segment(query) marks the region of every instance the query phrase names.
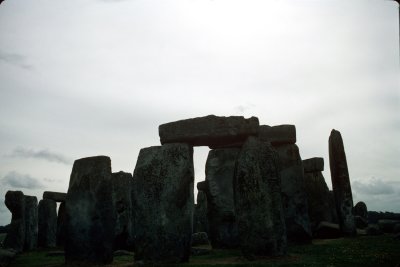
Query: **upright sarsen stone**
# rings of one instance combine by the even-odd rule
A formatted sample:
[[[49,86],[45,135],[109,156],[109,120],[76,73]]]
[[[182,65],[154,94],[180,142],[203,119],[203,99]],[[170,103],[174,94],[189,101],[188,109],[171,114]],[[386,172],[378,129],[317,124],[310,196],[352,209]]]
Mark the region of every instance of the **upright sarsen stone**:
[[[193,233],[202,232],[209,234],[209,230],[208,215],[207,217],[208,211],[208,207],[206,193],[203,191],[199,190],[198,192],[197,199],[197,204],[195,204],[194,214],[193,218]]]
[[[331,177],[336,207],[340,228],[344,235],[356,235],[356,230],[353,212],[353,202],[350,181],[343,141],[340,132],[332,129],[329,139],[329,154]]]
[[[165,145],[141,149],[133,175],[132,190],[133,220],[133,225],[135,236],[134,242],[135,260],[150,263],[175,263],[187,261],[190,255],[194,205],[193,186],[194,181],[193,148],[186,144],[167,144]]]
[[[65,243],[66,233],[65,219],[66,221],[65,208],[65,202],[61,202],[59,206],[57,217],[57,226],[56,241],[56,245],[59,247],[64,247]]]
[[[113,258],[113,248],[115,224],[116,215],[113,200],[113,187],[111,169],[111,161],[109,157],[103,156],[84,158],[75,161],[72,169],[68,191],[65,204],[65,226],[66,230],[65,251],[65,257],[66,263],[86,263],[84,262],[99,264],[112,262]]]
[[[27,250],[31,250],[37,247],[38,237],[38,204],[37,197],[33,196],[25,196],[25,240],[24,249]]]
[[[159,126],[159,133],[161,144],[172,143],[186,143],[195,146],[209,146],[210,148],[214,148],[230,146],[236,146],[242,144],[248,136],[254,136],[258,134],[259,123],[258,118],[254,117],[247,119],[241,116],[220,117],[213,115],[209,115],[209,116],[194,118],[163,124]]]
[[[26,230],[25,221],[25,198],[24,194],[20,191],[7,191],[5,198],[5,204],[12,214],[12,217],[8,232],[5,239],[3,243],[4,248],[10,248],[15,250],[18,252],[22,252],[24,248],[25,240],[25,228]]]
[[[236,162],[241,148],[225,148],[223,149],[218,149],[210,150],[208,156],[206,164],[206,180],[207,190],[206,190],[208,209],[209,233],[209,238],[213,248],[234,248],[239,246],[239,239],[235,211],[233,192],[233,182]]]
[[[38,210],[38,246],[47,248],[48,247],[56,247],[57,218],[57,205],[55,201],[50,199],[43,199],[39,201]]]
[[[113,196],[114,204],[116,211],[115,237],[114,242],[114,250],[125,250],[129,249],[132,245],[133,238],[132,231],[132,209],[131,192],[132,174],[120,171],[112,174],[113,190]]]
[[[274,149],[268,143],[260,141],[256,138],[250,136],[243,146],[238,158],[235,174],[234,183],[234,194],[235,206],[241,249],[246,258],[251,258],[255,255],[281,255],[285,253],[286,249],[286,235],[284,217],[281,197],[279,157]]]

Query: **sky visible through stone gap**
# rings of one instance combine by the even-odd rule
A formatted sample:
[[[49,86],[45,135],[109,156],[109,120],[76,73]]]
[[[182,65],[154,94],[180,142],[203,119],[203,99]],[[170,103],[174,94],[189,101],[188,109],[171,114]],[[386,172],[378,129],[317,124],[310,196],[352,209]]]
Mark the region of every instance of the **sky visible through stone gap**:
[[[398,6],[394,1],[372,0],[334,1],[284,0],[277,1],[193,0],[126,1],[120,0],[72,0],[68,1],[32,0],[5,0],[0,7],[0,226],[9,223],[12,216],[3,203],[6,190],[21,190],[28,195],[36,195],[40,201],[44,190],[66,192],[73,161],[79,158],[98,155],[111,156],[113,171],[133,172],[140,148],[159,145],[158,124],[212,114],[222,116],[239,115],[247,117],[257,116],[263,125],[295,124],[297,131],[297,144],[302,158],[323,157],[325,161],[324,178],[331,189],[328,152],[328,139],[331,129],[338,129],[343,137],[352,185],[354,202],[364,200],[370,210],[400,212],[400,147],[399,143],[400,131],[399,25]],[[204,180],[204,169],[208,148],[195,148],[196,182]]]

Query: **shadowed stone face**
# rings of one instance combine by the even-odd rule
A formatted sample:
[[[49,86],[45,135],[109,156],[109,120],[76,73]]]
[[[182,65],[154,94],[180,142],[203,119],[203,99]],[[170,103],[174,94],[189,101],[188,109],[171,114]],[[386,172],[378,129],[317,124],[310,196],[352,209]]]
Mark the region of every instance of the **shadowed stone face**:
[[[198,192],[197,199],[197,204],[195,205],[194,216],[194,220],[193,233],[202,232],[209,233],[209,226],[207,214],[208,212],[208,207],[206,193],[203,191],[199,190]]]
[[[43,194],[43,199],[49,199],[53,200],[57,202],[65,202],[66,197],[66,193],[56,192],[49,191],[45,191]]]
[[[286,249],[286,235],[281,196],[279,165],[279,158],[276,152],[268,143],[260,141],[256,138],[250,136],[240,151],[236,167],[234,182],[234,192],[235,206],[239,233],[241,250],[248,259],[255,255],[281,255],[285,253]]]
[[[118,250],[122,249],[126,250],[130,248],[133,236],[132,235],[132,209],[131,192],[132,174],[120,171],[112,174],[113,190],[113,198],[117,216],[116,219],[115,231],[114,250]]]
[[[44,199],[39,201],[38,210],[38,246],[43,247],[56,247],[57,218],[57,205],[55,201],[50,199]]]
[[[12,219],[10,224],[8,233],[3,243],[5,248],[12,248],[18,252],[22,252],[24,248],[25,240],[25,198],[24,194],[20,191],[7,191],[5,198],[5,204],[12,214]]]
[[[58,210],[57,219],[57,229],[56,240],[57,246],[62,247],[64,247],[65,243],[65,222],[66,218],[65,213],[65,202],[61,202]]]
[[[166,144],[166,145],[141,149],[138,158],[133,176],[132,189],[133,219],[133,227],[135,235],[134,243],[135,249],[135,260],[150,263],[175,263],[187,261],[189,257],[192,231],[194,202],[193,191],[194,174],[193,161],[193,148],[186,144]]]
[[[251,135],[256,136],[258,133],[259,123],[258,118],[254,117],[247,119],[241,116],[221,117],[213,115],[189,119],[163,124],[159,126],[159,133],[161,144],[172,143],[187,143],[193,146],[209,146],[210,148],[214,148],[236,146],[243,144],[247,137]]]
[[[113,259],[113,248],[115,224],[116,215],[113,200],[113,188],[111,170],[111,161],[109,157],[103,156],[84,158],[75,161],[73,167],[70,179],[69,187],[65,204],[66,214],[65,225],[66,229],[65,252],[66,263],[110,263]]]
[[[38,235],[38,202],[36,197],[34,196],[25,196],[25,233],[25,250],[31,250],[37,247]]]
[[[331,176],[333,189],[340,228],[343,234],[348,235],[356,235],[356,230],[353,212],[353,202],[350,181],[343,141],[340,132],[332,129],[329,139],[329,155]]]
[[[234,248],[239,246],[239,239],[235,211],[233,192],[233,183],[235,166],[240,149],[238,148],[226,148],[224,149],[215,149],[210,151],[206,163],[206,180],[207,189],[206,189],[208,209],[208,217],[210,230],[209,237],[213,248]]]

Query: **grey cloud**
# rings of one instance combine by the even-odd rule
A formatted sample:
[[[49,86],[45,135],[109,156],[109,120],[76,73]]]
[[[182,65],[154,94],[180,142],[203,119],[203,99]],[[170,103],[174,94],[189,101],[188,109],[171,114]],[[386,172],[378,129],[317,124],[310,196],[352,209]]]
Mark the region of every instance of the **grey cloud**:
[[[242,113],[243,113],[255,107],[255,105],[250,103],[242,105],[239,105],[234,108],[235,112]]]
[[[3,185],[8,186],[19,189],[21,188],[32,189],[36,189],[43,188],[43,184],[40,182],[38,178],[35,178],[27,174],[22,174],[15,171],[12,171],[7,174],[0,180]]]
[[[352,187],[354,191],[359,194],[368,195],[386,195],[393,194],[395,193],[395,189],[394,185],[380,179],[373,178],[368,182],[355,181],[352,183]]]
[[[20,67],[24,69],[30,70],[33,69],[33,66],[27,63],[27,58],[23,55],[15,53],[6,53],[0,50],[0,61]]]
[[[33,158],[46,160],[51,162],[55,162],[64,164],[68,164],[67,165],[71,163],[71,160],[59,153],[52,152],[48,150],[45,149],[36,151],[31,149],[27,149],[19,147],[19,148],[14,149],[14,151],[9,155],[8,156],[12,157],[29,158]]]

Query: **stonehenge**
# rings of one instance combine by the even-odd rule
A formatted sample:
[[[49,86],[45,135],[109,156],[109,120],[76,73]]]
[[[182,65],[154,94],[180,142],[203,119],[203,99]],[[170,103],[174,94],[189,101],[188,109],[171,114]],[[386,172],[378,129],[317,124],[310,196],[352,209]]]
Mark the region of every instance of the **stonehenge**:
[[[132,186],[133,226],[135,236],[134,240],[135,260],[151,264],[156,263],[176,263],[188,261],[190,256],[193,219],[194,198],[193,193],[194,182],[193,149],[191,145],[180,143],[168,144],[141,149],[138,158],[133,175]]]
[[[65,203],[65,259],[66,263],[86,262],[96,264],[104,264],[112,262],[113,258],[113,249],[116,215],[113,200],[113,188],[110,158],[105,156],[98,156],[96,157],[82,158],[74,162],[70,178],[69,186]]]
[[[133,172],[112,172],[111,159],[105,155],[78,159],[73,163],[67,193],[45,191],[39,205],[36,197],[26,196],[20,191],[8,191],[5,198],[6,205],[12,213],[12,220],[3,246],[20,252],[41,247],[64,247],[66,264],[110,264],[113,260],[113,251],[126,250],[134,252],[134,260],[139,264],[172,264],[188,262],[194,245],[211,245],[213,249],[240,249],[244,257],[251,260],[257,257],[286,255],[287,247],[294,243],[308,243],[313,238],[334,238],[354,235],[360,220],[368,220],[368,213],[365,203],[360,202],[353,208],[352,194],[343,143],[340,132],[333,130],[329,139],[329,163],[333,190],[330,191],[323,175],[324,159],[318,157],[302,160],[300,150],[297,145],[296,126],[287,124],[274,126],[261,125],[256,117],[246,118],[237,116],[226,117],[208,116],[171,122],[159,126],[160,145],[143,148],[139,152]],[[197,200],[195,205],[193,146],[206,146],[210,148],[205,165],[205,180],[197,183]],[[57,215],[57,202],[60,203]]]
[[[279,155],[281,167],[280,175],[281,179],[282,200],[283,202],[287,234],[288,240],[294,242],[310,242],[312,237],[308,212],[308,208],[307,197],[305,191],[305,186],[303,165],[298,146],[295,144],[296,140],[296,130],[294,125],[286,125],[272,126],[262,125],[260,128],[259,137],[261,141],[270,142]]]
[[[356,235],[356,229],[353,211],[353,201],[350,181],[343,141],[340,132],[333,129],[331,132],[329,139],[329,157],[331,176],[332,184],[336,207],[340,228],[343,234],[347,236],[352,236]]]
[[[55,201],[50,199],[43,199],[39,201],[38,210],[38,246],[47,248],[48,247],[56,247],[57,220],[57,215],[56,208],[57,210],[57,205]]]

